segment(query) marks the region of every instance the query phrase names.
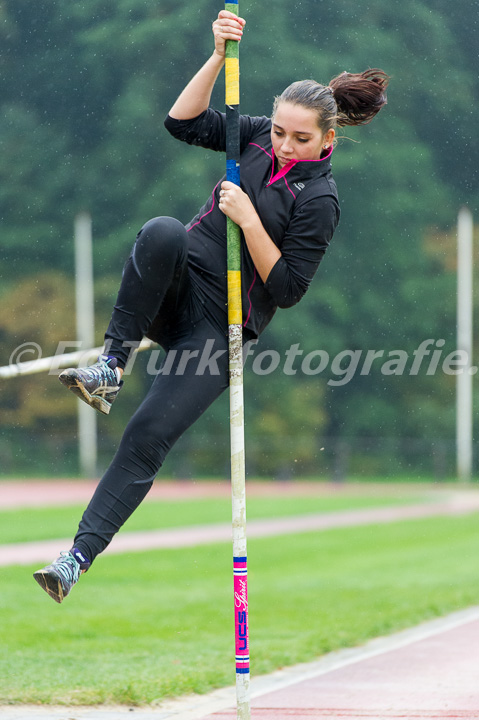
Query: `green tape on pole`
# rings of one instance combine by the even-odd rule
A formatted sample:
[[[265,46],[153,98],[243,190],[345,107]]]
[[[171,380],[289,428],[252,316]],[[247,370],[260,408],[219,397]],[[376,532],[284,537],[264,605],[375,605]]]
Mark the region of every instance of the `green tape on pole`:
[[[225,55],[225,59],[239,59],[239,42],[231,40],[226,42]]]
[[[239,58],[239,42],[230,40],[226,41],[226,47],[225,58]],[[225,3],[225,10],[229,11],[238,16],[238,3]]]
[[[241,253],[240,255],[241,243],[240,230],[237,224],[233,222],[230,218],[227,218],[227,235],[228,239],[227,250],[227,269],[233,271],[241,271]]]

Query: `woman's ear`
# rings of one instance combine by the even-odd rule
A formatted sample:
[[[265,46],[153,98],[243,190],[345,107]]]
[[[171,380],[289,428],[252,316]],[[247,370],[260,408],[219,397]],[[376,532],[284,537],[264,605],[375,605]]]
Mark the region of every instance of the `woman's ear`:
[[[335,136],[335,129],[331,129],[324,135],[323,140],[323,149],[327,149],[333,144]]]

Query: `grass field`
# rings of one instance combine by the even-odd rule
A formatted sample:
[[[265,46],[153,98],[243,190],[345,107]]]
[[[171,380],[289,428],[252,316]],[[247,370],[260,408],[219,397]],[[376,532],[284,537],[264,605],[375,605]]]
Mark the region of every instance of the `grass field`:
[[[187,549],[102,556],[60,607],[40,591],[30,575],[37,567],[0,568],[0,678],[0,703],[63,703],[68,704],[113,703],[143,704],[190,692],[205,692],[216,687],[234,684],[234,659],[231,545],[227,543]],[[479,538],[478,516],[421,520],[249,541],[250,629],[252,674],[261,674],[289,664],[309,660],[333,649],[360,644],[369,639],[478,602],[479,592]],[[70,534],[58,522],[59,510],[1,513],[0,526],[3,537],[25,538]],[[191,503],[189,520],[185,511],[190,503],[172,503],[165,515],[170,526],[225,519],[222,505],[210,500]],[[313,498],[289,498],[276,505],[274,500],[254,499],[249,503],[249,517],[325,510],[326,498],[317,499],[322,507],[315,507]],[[157,503],[145,504],[132,519],[130,529],[159,525]],[[343,499],[331,497],[329,509],[340,509],[333,504]],[[346,506],[362,505],[358,497]],[[369,498],[362,506],[382,502]],[[3,525],[8,515],[11,529]],[[16,516],[18,534],[13,531]]]

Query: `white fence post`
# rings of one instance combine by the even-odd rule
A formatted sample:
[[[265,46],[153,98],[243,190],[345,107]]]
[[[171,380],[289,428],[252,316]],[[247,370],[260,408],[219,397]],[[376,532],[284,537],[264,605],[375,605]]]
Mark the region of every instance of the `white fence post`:
[[[456,434],[457,474],[459,479],[464,482],[468,482],[472,474],[473,452],[473,424],[472,381],[473,375],[477,370],[472,367],[473,331],[473,220],[471,212],[464,206],[459,212],[457,232],[458,237],[457,252],[457,350],[464,354],[466,361],[461,370],[457,375],[456,398]]]
[[[75,219],[75,238],[76,314],[77,340],[81,343],[80,348],[85,350],[94,346],[94,300],[91,217],[88,213],[79,213]],[[97,419],[96,412],[82,401],[78,400],[78,434],[80,471],[85,477],[94,478],[97,472]]]

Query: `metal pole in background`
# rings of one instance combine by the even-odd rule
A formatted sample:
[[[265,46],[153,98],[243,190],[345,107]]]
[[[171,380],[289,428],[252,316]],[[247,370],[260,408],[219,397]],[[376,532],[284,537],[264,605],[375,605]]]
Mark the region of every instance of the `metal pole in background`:
[[[240,720],[250,720],[250,675],[247,573],[245,470],[242,330],[241,267],[241,240],[239,227],[227,217],[227,258],[229,346],[230,410],[232,509],[233,539],[235,638],[237,717]],[[235,41],[226,41],[225,71],[226,135],[226,160],[227,180],[240,185],[239,84],[239,43]],[[225,10],[238,14],[238,0],[225,3]]]
[[[80,348],[84,351],[94,346],[94,300],[91,216],[87,213],[81,213],[76,216],[74,226],[75,249],[76,301],[76,317],[77,339],[81,344]],[[97,470],[97,417],[90,407],[78,399],[78,422],[79,456],[80,471],[84,477],[95,478]]]
[[[54,374],[61,369],[68,368],[78,365],[81,366],[90,364],[95,361],[104,349],[103,345],[98,347],[72,352],[59,354],[52,356],[29,361],[22,361],[16,364],[4,366],[0,366],[0,380],[16,377],[41,373],[45,372]],[[137,349],[132,352],[136,353],[152,349],[157,344],[152,341],[144,338]]]
[[[456,432],[457,476],[463,482],[468,482],[472,476],[473,449],[472,378],[474,372],[472,368],[473,330],[473,220],[472,215],[468,208],[464,207],[459,210],[457,232],[458,237],[457,254],[457,350],[465,353],[467,360],[461,371],[457,374],[456,397]]]

